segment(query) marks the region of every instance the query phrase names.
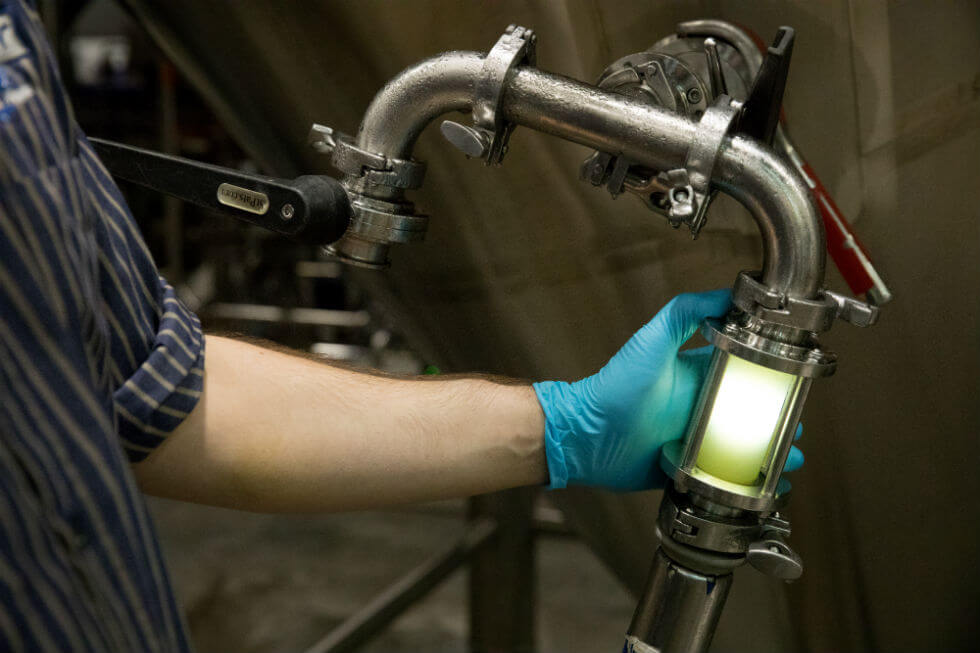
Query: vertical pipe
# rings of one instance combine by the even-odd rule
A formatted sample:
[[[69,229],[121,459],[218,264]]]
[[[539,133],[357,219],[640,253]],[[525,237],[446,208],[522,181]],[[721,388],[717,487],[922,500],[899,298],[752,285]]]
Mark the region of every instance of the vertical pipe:
[[[666,555],[662,549],[658,548],[643,597],[637,607],[627,634],[625,652],[630,653],[702,653],[707,651],[721,615],[732,581],[732,574],[711,575],[698,572],[678,564]]]

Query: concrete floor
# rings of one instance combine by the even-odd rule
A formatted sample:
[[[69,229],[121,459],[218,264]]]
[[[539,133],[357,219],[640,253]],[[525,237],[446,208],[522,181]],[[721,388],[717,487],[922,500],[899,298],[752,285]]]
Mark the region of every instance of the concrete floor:
[[[303,651],[402,574],[437,551],[461,532],[464,502],[445,502],[416,509],[317,516],[258,515],[152,499],[151,507],[179,597],[183,605],[195,644],[201,653],[236,651],[244,653]],[[544,536],[538,540],[538,651],[569,653],[619,650],[635,602],[580,541],[572,537]],[[461,569],[362,650],[366,652],[462,652],[466,650],[466,574]]]

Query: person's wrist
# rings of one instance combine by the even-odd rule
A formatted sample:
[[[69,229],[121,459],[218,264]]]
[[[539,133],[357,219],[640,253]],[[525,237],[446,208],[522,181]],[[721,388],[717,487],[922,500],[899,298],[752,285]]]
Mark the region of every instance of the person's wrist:
[[[564,443],[571,432],[562,408],[571,390],[571,384],[560,381],[542,381],[532,385],[545,418],[544,431],[544,442],[545,456],[549,478],[547,484],[547,489],[560,489],[567,486],[569,479],[569,471],[564,449]]]

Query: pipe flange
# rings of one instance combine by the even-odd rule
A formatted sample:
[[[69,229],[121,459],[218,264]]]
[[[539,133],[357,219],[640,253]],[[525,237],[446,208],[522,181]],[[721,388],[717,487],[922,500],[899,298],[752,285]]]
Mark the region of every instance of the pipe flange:
[[[702,328],[702,334],[711,344],[735,356],[771,369],[803,377],[818,378],[832,375],[836,369],[837,358],[834,353],[820,349],[814,343],[798,344],[785,343],[759,334],[747,327],[713,318],[707,318]]]
[[[428,216],[415,214],[411,203],[394,203],[353,195],[351,206],[356,219],[352,220],[347,234],[354,234],[365,239],[386,243],[404,243],[417,242],[424,239],[428,223]]]
[[[694,492],[712,501],[729,507],[761,513],[769,513],[782,507],[791,488],[790,482],[784,478],[780,478],[774,495],[770,497],[761,495],[762,486],[747,486],[729,482],[709,474],[696,466],[689,473],[683,470],[682,465],[684,444],[682,440],[676,440],[667,443],[663,446],[659,462],[662,470],[672,479],[677,490],[681,492]]]

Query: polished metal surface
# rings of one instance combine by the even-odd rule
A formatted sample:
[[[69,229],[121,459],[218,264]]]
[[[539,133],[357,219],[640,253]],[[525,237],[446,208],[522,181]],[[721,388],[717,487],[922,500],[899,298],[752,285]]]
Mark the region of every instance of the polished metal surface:
[[[424,163],[411,160],[388,157],[364,150],[356,146],[346,134],[333,134],[331,163],[338,169],[355,178],[363,178],[365,184],[373,186],[383,186],[404,189],[412,189],[420,187],[424,179],[425,169]],[[324,147],[317,148],[314,142],[314,147],[322,151]],[[313,125],[315,131],[320,125]]]
[[[356,149],[390,159],[411,160],[414,143],[421,131],[435,118],[450,111],[471,108],[474,97],[474,84],[483,69],[484,57],[477,53],[455,52],[437,56],[410,67],[388,83],[377,95],[365,114],[356,139]],[[348,174],[344,183],[352,197],[355,217],[347,234],[326,250],[345,262],[368,268],[383,268],[389,266],[388,249],[391,243],[407,241],[388,237],[388,234],[418,241],[425,235],[424,223],[406,223],[402,216],[411,217],[414,210],[409,203],[402,202],[403,190],[395,186],[376,183],[366,175]],[[377,206],[377,201],[387,202],[397,207],[390,212],[358,213],[364,207]]]
[[[506,91],[508,79],[518,65],[535,65],[535,50],[537,38],[533,31],[517,25],[510,25],[491,50],[485,56],[481,74],[475,84],[472,114],[473,118],[473,128],[487,134],[488,142],[484,156],[488,165],[500,164],[508,148],[507,143],[514,126],[505,119],[501,110],[502,97]]]
[[[676,28],[677,35],[681,37],[715,37],[732,45],[745,60],[747,68],[740,71],[742,79],[749,79],[761,67],[763,58],[758,48],[751,38],[744,30],[729,22],[716,19],[698,19],[679,23]]]
[[[854,257],[863,274],[867,275],[871,285],[867,291],[868,300],[879,306],[892,300],[892,293],[871,261],[863,247],[857,240],[850,226],[842,216],[834,201],[822,188],[822,184],[803,158],[790,137],[782,119],[775,129],[773,144],[787,157],[810,188],[817,192],[823,215],[828,227],[843,237],[843,250],[850,256]],[[677,27],[677,41],[707,36],[706,43],[716,38],[730,45],[737,54],[731,60],[735,81],[750,81],[762,67],[763,57],[760,49],[745,28],[725,21],[714,19],[700,19],[680,23]],[[716,73],[706,44],[709,72],[713,79],[717,75],[725,79],[723,70]],[[677,46],[672,37],[668,37],[655,45],[652,49]],[[735,92],[734,97],[739,98],[745,97]]]
[[[715,192],[711,187],[711,181],[717,158],[723,147],[724,141],[739,117],[741,105],[723,94],[705,111],[698,124],[694,139],[690,146],[684,168],[686,185],[671,188],[668,195],[669,210],[667,215],[672,219],[672,223],[684,222],[689,225],[692,237],[696,238],[705,224],[706,214]],[[678,197],[678,189],[683,190],[683,197]]]
[[[671,652],[698,653],[707,651],[732,584],[732,577],[730,573],[716,575],[699,573],[675,563],[661,550],[657,550],[642,601],[638,605],[627,634],[625,650],[630,653],[660,653]]]
[[[683,167],[698,124],[662,108],[642,104],[560,76],[525,68],[518,71],[505,98],[505,112],[517,123],[602,151],[622,152],[630,159],[656,168],[669,169]],[[778,292],[801,297],[813,297],[822,286],[825,264],[825,249],[822,226],[805,184],[785,161],[767,148],[750,139],[737,136],[725,140],[715,165],[714,184],[746,206],[756,221],[763,240],[764,266],[762,281]]]
[[[488,154],[491,140],[490,134],[485,130],[446,120],[441,124],[440,130],[446,140],[469,157],[482,158]]]
[[[615,152],[656,169],[685,168],[692,145],[700,135],[698,124],[671,111],[524,65],[505,78],[506,89],[499,107],[500,118],[606,152]],[[790,165],[766,146],[737,135],[715,146],[711,169],[713,186],[735,197],[749,209],[759,226],[765,252],[762,282],[779,293],[802,298],[814,297],[822,285],[825,261],[823,231],[810,193]],[[484,73],[484,56],[469,52],[454,52],[433,57],[402,72],[379,92],[364,116],[357,137],[357,149],[384,157],[411,160],[414,142],[427,124],[446,112],[473,108],[475,85]],[[363,258],[364,241],[388,245],[382,237],[353,230],[331,248],[336,255],[371,263]],[[350,174],[344,182],[350,193],[380,199],[400,199],[400,191]],[[373,262],[383,265],[387,258]],[[352,256],[355,247],[361,255]]]
[[[687,221],[694,236],[703,223],[703,217],[714,194],[708,191],[708,177],[699,177],[697,199],[690,178],[697,173],[686,169],[657,170],[631,160],[619,153],[596,151],[582,163],[581,177],[594,186],[605,186],[613,198],[625,191],[631,191],[651,210],[667,217],[670,224],[676,228]],[[714,97],[696,73],[678,57],[659,51],[647,51],[622,57],[608,66],[599,77],[596,87],[654,106],[659,106],[696,120],[702,117]],[[717,145],[709,156],[712,161],[717,151]]]
[[[712,98],[704,91],[700,78],[678,58],[666,56],[658,52],[644,52],[626,56],[610,64],[599,77],[597,87],[668,109],[696,120],[706,108]],[[691,90],[698,90],[696,96]]]
[[[618,153],[597,151],[582,164],[583,178],[595,186],[605,185],[614,198],[626,189],[637,195],[650,210],[665,215],[673,228],[688,224],[693,238],[697,238],[716,192],[710,188],[711,170],[724,138],[741,116],[741,103],[720,99],[728,92],[723,68],[729,68],[729,73],[744,98],[745,90],[741,88],[741,78],[722,59],[739,56],[730,46],[710,40],[680,39],[672,36],[661,40],[648,50],[621,58],[609,65],[599,77],[598,87],[648,104],[665,108],[700,122],[685,167],[671,170],[650,169]]]
[[[712,95],[715,97],[722,95],[728,95],[727,83],[722,68],[721,59],[718,48],[718,44],[716,40],[712,38],[707,38],[704,42],[704,49],[707,63]]]
[[[471,109],[474,96],[474,85],[482,71],[484,58],[479,52],[448,52],[430,58],[411,66],[389,81],[375,97],[365,112],[357,134],[357,144],[361,149],[403,159],[410,158],[417,138],[428,124],[439,116],[452,111],[467,111]]]
[[[708,319],[702,327],[702,335],[718,349],[752,362],[774,370],[809,378],[831,376],[836,370],[836,355],[818,348],[810,342],[805,341],[799,344],[791,344],[771,336],[760,334],[757,328],[747,328],[735,322]],[[750,320],[742,320],[748,324],[757,324]]]

